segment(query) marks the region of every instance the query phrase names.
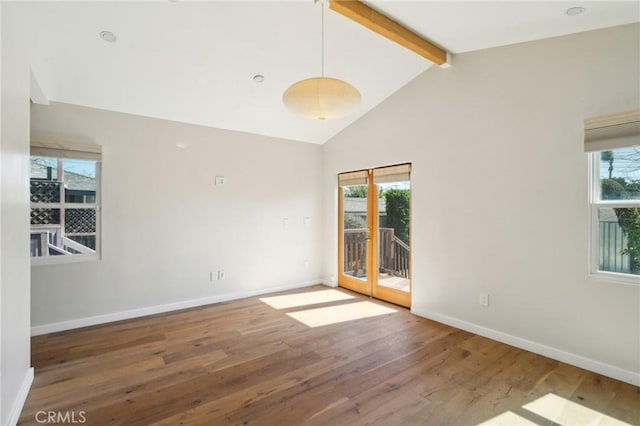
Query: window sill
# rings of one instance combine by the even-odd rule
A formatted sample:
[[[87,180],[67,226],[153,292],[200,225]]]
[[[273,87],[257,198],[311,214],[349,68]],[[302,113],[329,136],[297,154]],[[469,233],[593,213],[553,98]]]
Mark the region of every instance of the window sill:
[[[640,276],[633,275],[620,273],[598,271],[589,273],[589,278],[596,281],[621,284],[632,285],[640,286]]]
[[[55,256],[39,257],[35,257],[31,258],[31,266],[57,265],[62,264],[76,263],[81,262],[96,261],[100,260],[100,256],[97,254],[89,254],[91,255]]]

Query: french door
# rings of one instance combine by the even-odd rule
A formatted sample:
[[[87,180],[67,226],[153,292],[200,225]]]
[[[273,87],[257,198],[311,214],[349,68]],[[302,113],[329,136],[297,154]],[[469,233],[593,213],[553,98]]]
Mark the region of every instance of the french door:
[[[410,307],[411,301],[410,226],[410,206],[411,202],[410,177],[411,164],[392,166],[339,174],[339,264],[338,283],[342,287],[367,295],[403,306]]]

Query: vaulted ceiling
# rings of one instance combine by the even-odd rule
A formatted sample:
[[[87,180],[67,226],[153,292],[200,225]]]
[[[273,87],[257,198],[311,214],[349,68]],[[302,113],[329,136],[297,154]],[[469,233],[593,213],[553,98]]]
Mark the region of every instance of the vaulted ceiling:
[[[140,2],[24,2],[10,5],[32,40],[24,46],[29,49],[37,102],[54,101],[313,143],[325,142],[432,65],[431,62],[336,13],[325,8],[325,74],[352,83],[362,93],[362,105],[358,112],[346,118],[321,122],[297,116],[283,106],[281,99],[287,87],[298,80],[319,75],[321,68],[321,5],[309,0],[283,1],[180,1],[153,0]],[[471,2],[371,1],[367,4],[454,54],[640,21],[640,3],[611,1]],[[118,39],[110,44],[98,35],[105,30],[113,33]],[[577,6],[585,7],[584,13],[571,16],[565,10]],[[255,74],[265,76],[262,83],[254,81]]]

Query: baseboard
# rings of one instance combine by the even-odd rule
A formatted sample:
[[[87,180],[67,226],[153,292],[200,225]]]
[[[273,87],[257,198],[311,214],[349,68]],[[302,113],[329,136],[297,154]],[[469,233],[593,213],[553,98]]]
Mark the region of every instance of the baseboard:
[[[184,309],[234,300],[270,293],[295,289],[305,287],[322,283],[322,279],[295,283],[281,286],[271,287],[234,293],[229,293],[196,299],[192,299],[168,304],[158,305],[135,309],[88,317],[53,323],[34,326],[31,329],[31,335],[35,336],[112,322],[151,315],[159,314]]]
[[[485,337],[541,355],[569,364],[631,384],[636,386],[640,386],[640,373],[623,369],[598,361],[525,339],[492,329],[474,324],[469,322],[417,307],[412,307],[411,312],[416,315],[442,323]]]
[[[16,425],[19,419],[30,389],[34,379],[34,368],[29,368],[14,402],[8,420],[7,425],[13,426]]]
[[[319,282],[319,283],[329,287],[336,288],[338,287],[338,284],[335,282],[330,281],[332,280],[326,279],[321,279]]]

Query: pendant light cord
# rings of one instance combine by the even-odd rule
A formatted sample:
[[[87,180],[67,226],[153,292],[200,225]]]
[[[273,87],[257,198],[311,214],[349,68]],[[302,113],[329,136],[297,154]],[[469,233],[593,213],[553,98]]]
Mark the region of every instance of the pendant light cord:
[[[322,72],[321,77],[324,77],[324,72],[325,66],[324,62],[325,50],[324,21],[324,4],[325,3],[321,2],[321,27],[322,25],[321,34],[322,40],[321,45],[322,57],[321,66],[321,70]]]

